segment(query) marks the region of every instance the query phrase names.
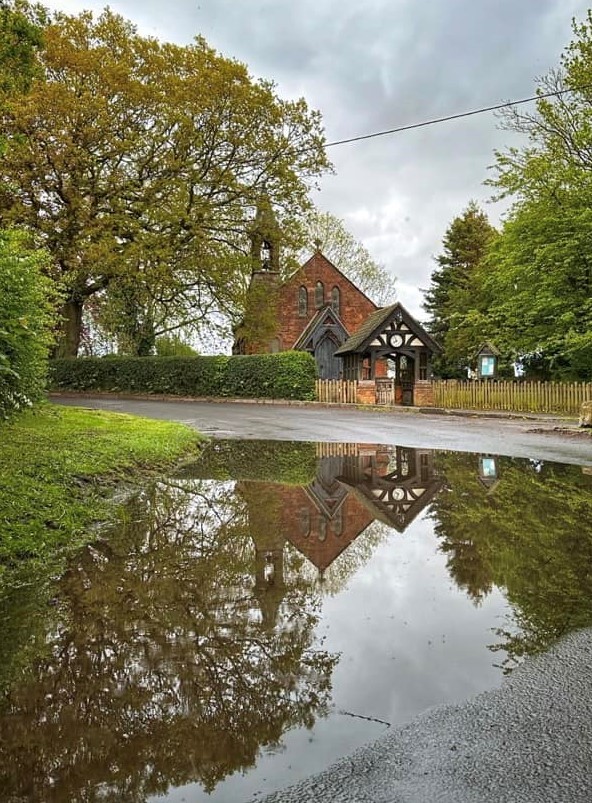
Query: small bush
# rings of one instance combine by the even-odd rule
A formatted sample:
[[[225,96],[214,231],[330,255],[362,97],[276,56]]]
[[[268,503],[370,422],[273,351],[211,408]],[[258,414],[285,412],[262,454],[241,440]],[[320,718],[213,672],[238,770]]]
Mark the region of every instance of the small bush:
[[[156,356],[162,357],[181,356],[198,356],[198,352],[190,345],[184,341],[177,335],[169,335],[156,338],[155,345]]]
[[[290,351],[281,353],[244,356],[153,357],[84,358],[55,360],[50,365],[50,385],[55,390],[132,392],[202,397],[297,399],[312,400],[315,396],[316,365],[312,356],[305,352]]]

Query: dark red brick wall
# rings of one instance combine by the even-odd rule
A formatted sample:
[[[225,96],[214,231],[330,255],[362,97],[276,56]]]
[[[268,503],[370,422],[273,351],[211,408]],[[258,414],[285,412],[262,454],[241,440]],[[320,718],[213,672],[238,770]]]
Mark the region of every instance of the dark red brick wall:
[[[318,310],[315,303],[315,288],[318,281],[323,282],[325,294],[324,303],[330,305],[332,288],[336,286],[340,289],[340,317],[350,335],[354,333],[370,314],[378,307],[359,290],[334,266],[318,251],[284,284],[279,289],[279,306],[278,311],[280,348],[285,351],[292,347],[309,322],[316,314]],[[308,295],[308,312],[306,317],[299,317],[298,300],[298,291],[301,286],[307,287]]]
[[[374,519],[370,512],[350,493],[342,504],[342,529],[340,533],[334,532],[331,519],[325,517],[307,495],[302,487],[275,486],[275,492],[281,501],[282,513],[282,533],[317,569],[324,570],[366,529]],[[307,510],[310,518],[310,531],[307,536],[302,533],[299,526],[300,516],[303,509]],[[326,527],[322,528],[322,519]]]

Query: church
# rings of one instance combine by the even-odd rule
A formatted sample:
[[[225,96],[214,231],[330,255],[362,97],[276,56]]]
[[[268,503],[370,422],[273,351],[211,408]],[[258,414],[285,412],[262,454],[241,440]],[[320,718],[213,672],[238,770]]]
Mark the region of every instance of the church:
[[[243,322],[236,328],[233,354],[248,354],[294,350],[308,351],[314,356],[320,379],[344,379],[373,382],[394,374],[400,387],[399,402],[405,403],[402,389],[431,379],[430,358],[441,349],[423,328],[399,303],[380,308],[318,250],[288,278],[283,279],[280,268],[279,231],[270,204],[260,204],[251,231],[251,252],[253,267]]]

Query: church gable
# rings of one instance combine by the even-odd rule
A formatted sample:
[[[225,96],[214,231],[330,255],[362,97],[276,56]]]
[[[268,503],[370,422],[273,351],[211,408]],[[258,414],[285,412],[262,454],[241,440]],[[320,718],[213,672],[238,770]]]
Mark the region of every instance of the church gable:
[[[324,307],[314,316],[293,346],[294,350],[301,350],[314,351],[325,336],[331,336],[337,345],[343,344],[348,338],[348,333],[335,311],[330,307]]]
[[[348,334],[355,331],[369,315],[377,309],[376,305],[318,250],[311,258],[279,287],[278,322],[282,347],[286,349],[293,348],[305,330],[323,307],[331,307],[338,317]]]

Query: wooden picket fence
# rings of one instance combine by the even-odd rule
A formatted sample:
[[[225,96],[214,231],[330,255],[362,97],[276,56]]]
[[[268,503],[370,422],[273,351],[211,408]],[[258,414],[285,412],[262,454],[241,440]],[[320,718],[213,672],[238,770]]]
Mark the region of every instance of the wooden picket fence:
[[[579,414],[582,401],[592,398],[592,383],[578,382],[566,383],[552,382],[506,381],[488,380],[480,381],[436,380],[433,383],[434,395],[434,406],[450,409],[475,409],[543,413],[555,413],[569,415]]]
[[[318,401],[328,403],[335,403],[356,404],[357,382],[354,380],[326,380],[318,379],[316,382],[316,397]]]

